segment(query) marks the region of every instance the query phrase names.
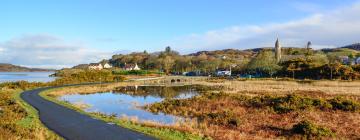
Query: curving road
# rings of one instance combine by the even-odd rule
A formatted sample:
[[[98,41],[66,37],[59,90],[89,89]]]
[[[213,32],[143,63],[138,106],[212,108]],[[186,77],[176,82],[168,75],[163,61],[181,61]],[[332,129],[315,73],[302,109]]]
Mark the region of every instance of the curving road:
[[[66,139],[73,140],[152,140],[156,138],[154,138],[144,134],[121,127],[116,125],[110,124],[101,120],[98,120],[70,109],[47,100],[39,96],[39,92],[49,89],[56,88],[58,87],[47,87],[23,92],[20,97],[39,111],[40,120],[50,129],[57,133],[59,135]]]

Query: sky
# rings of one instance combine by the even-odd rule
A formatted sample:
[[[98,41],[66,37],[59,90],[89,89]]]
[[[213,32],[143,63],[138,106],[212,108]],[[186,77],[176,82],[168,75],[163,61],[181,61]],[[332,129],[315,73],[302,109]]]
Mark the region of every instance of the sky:
[[[0,63],[10,63],[24,66],[46,68],[61,68],[83,63],[97,62],[103,59],[108,59],[114,54],[146,50],[150,52],[160,51],[169,46],[182,54],[186,54],[202,50],[235,49],[244,49],[264,47],[272,47],[278,36],[283,46],[302,47],[311,40],[314,48],[326,48],[337,47],[359,42],[360,30],[360,1],[356,0],[256,0],[248,1],[232,0],[91,0],[0,0]]]

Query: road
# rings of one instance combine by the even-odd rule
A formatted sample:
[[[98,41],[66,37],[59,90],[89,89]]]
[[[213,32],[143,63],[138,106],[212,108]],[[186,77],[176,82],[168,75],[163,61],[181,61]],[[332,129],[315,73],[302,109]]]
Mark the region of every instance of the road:
[[[81,114],[80,113],[70,109],[47,100],[38,95],[40,92],[57,87],[47,87],[23,92],[20,97],[39,111],[40,120],[41,120],[43,124],[56,133],[66,139],[73,140],[151,140],[156,139],[150,136],[112,124],[108,124],[107,122],[100,120],[95,119],[87,115]]]

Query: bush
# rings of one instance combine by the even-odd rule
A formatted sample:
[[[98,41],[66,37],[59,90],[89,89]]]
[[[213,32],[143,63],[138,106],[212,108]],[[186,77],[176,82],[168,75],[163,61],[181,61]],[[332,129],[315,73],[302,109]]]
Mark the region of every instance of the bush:
[[[352,111],[356,111],[360,110],[360,104],[354,101],[344,99],[340,97],[336,97],[336,98],[328,100],[328,101],[333,107],[333,109],[337,110]]]
[[[299,110],[303,110],[315,108],[323,110],[333,110],[352,111],[356,111],[360,110],[360,105],[356,101],[346,100],[338,97],[333,99],[328,100],[320,99],[314,99],[306,97],[302,97],[297,95],[288,95],[283,97],[263,96],[257,97],[253,97],[249,99],[243,98],[241,98],[240,102],[246,102],[245,105],[253,107],[266,107],[268,106],[272,108],[275,112],[280,113],[287,113],[293,111]]]
[[[335,133],[329,129],[324,127],[317,126],[314,124],[308,121],[302,121],[299,123],[294,125],[291,130],[294,134],[299,134],[304,135],[309,138],[314,137],[323,137],[321,136],[330,137],[335,136]]]
[[[202,120],[206,120],[208,122],[219,125],[235,126],[235,127],[239,126],[241,122],[239,118],[237,118],[235,114],[233,112],[229,111],[223,111],[221,112],[213,112],[200,115],[199,118]]]
[[[33,88],[46,86],[46,83],[36,82],[19,81],[18,81],[16,82],[9,82],[1,83],[0,85],[0,89],[4,88],[5,89],[20,89],[24,90],[31,89]]]

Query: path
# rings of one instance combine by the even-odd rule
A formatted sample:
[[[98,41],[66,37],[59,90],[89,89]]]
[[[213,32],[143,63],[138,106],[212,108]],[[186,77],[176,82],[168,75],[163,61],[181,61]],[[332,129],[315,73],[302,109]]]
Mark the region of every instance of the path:
[[[52,89],[58,87],[47,87],[23,92],[20,97],[39,111],[40,119],[44,125],[66,139],[73,140],[151,140],[156,139],[150,136],[112,124],[108,124],[107,122],[100,120],[95,119],[87,115],[81,114],[73,110],[57,104],[47,100],[39,96],[39,93],[45,90]]]

